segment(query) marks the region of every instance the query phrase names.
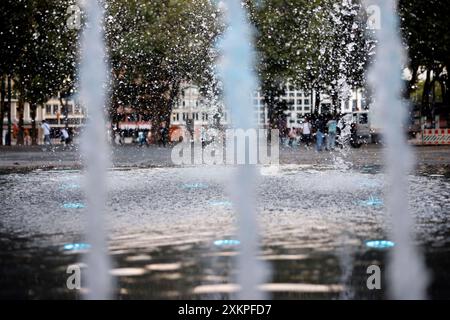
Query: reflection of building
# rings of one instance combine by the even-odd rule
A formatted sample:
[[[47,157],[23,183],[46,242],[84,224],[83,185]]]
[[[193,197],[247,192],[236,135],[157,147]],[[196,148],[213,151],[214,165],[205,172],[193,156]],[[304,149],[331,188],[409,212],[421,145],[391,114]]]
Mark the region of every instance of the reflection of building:
[[[58,129],[65,127],[65,114],[64,109],[61,105],[58,97],[53,97],[44,104],[37,106],[35,122],[36,122],[36,128],[38,132],[37,137],[40,144],[43,142],[43,134],[40,127],[42,120],[46,120],[52,128],[52,134],[55,138],[58,133]],[[78,131],[78,128],[84,124],[85,120],[85,111],[80,107],[81,106],[70,99],[67,104],[68,108],[68,126],[71,131]],[[13,135],[12,144],[15,144],[15,132],[19,121],[18,102],[17,97],[13,97],[11,104],[11,118],[13,129]],[[23,116],[24,122],[24,130],[31,134],[32,122],[30,105],[27,101],[24,105],[24,112]],[[3,132],[3,142],[4,142],[8,126],[6,112],[5,113]],[[7,104],[5,100],[5,108]]]

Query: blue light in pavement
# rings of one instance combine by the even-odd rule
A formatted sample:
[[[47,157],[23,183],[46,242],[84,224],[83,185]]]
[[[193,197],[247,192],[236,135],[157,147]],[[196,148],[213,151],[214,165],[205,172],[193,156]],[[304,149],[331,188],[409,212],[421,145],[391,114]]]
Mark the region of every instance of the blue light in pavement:
[[[379,249],[386,249],[391,248],[395,246],[395,243],[391,241],[385,240],[372,240],[370,241],[366,241],[366,246],[370,248]]]
[[[85,250],[90,249],[91,246],[89,244],[85,243],[73,243],[69,244],[65,244],[64,246],[64,250],[69,251]]]
[[[208,185],[201,183],[188,183],[183,185],[183,189],[204,189],[208,188]]]
[[[214,206],[223,206],[227,207],[232,206],[232,202],[231,201],[223,200],[212,200],[208,202],[209,205]]]
[[[85,205],[81,203],[65,203],[64,205],[63,203],[63,208],[68,209],[80,209],[85,208]]]
[[[80,185],[76,184],[72,183],[74,184],[68,184],[62,185],[60,189],[63,190],[79,189],[80,187]]]
[[[381,206],[383,205],[383,201],[381,199],[377,198],[371,196],[368,200],[362,201],[360,203],[361,205],[368,206]]]
[[[218,240],[214,241],[214,245],[219,246],[235,246],[240,245],[240,241],[238,240],[234,240],[225,239],[221,240]]]

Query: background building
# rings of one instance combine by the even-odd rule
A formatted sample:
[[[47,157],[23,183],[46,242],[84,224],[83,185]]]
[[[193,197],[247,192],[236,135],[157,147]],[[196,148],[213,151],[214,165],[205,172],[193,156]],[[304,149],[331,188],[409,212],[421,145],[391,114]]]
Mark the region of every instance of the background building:
[[[43,134],[40,126],[43,120],[46,120],[52,128],[52,139],[59,139],[59,130],[65,127],[65,118],[64,109],[60,102],[59,97],[53,97],[44,104],[37,106],[35,122],[38,133],[37,139],[39,144],[43,144]],[[86,116],[85,110],[73,100],[69,100],[67,105],[68,107],[68,126],[70,131],[76,136],[79,131],[80,127],[84,125]],[[12,138],[12,144],[15,145],[16,141],[19,121],[18,102],[17,97],[13,96],[11,104]],[[24,107],[24,129],[25,133],[29,132],[31,135],[32,121],[29,102],[25,102]],[[5,144],[5,139],[8,127],[7,119],[6,112],[3,124],[3,144]]]

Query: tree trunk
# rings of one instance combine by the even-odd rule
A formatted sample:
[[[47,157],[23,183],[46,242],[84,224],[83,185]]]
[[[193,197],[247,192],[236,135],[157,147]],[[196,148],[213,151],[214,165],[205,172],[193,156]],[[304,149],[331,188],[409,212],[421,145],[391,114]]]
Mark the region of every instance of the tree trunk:
[[[30,102],[30,112],[31,122],[32,127],[31,131],[32,145],[37,145],[37,133],[36,122],[37,108],[37,104],[33,102]]]
[[[7,109],[8,115],[7,122],[8,120],[7,139],[6,144],[7,146],[11,146],[12,142],[12,80],[10,75],[9,74],[7,79],[8,83],[7,100]]]
[[[339,113],[338,112],[339,94],[338,96],[337,90],[335,90],[332,95],[332,99],[333,111],[331,111],[335,114]]]
[[[422,111],[425,111],[425,113],[428,117],[430,111],[429,104],[430,87],[431,79],[431,71],[429,68],[426,73],[426,79],[424,85],[422,99]]]
[[[410,99],[413,89],[417,81],[419,67],[414,65],[412,65],[412,76],[407,88],[406,89],[406,93],[405,95],[407,99]]]
[[[321,100],[320,95],[320,91],[318,90],[316,90],[315,95],[316,95],[315,99],[315,103],[314,110],[311,111],[311,113],[315,113],[314,112],[319,110],[320,108]]]
[[[69,99],[65,98],[64,99],[60,96],[59,100],[62,108],[62,112],[64,117],[64,125],[66,130],[70,129],[69,128],[68,113],[69,115],[68,108],[68,100]]]
[[[17,109],[19,121],[18,124],[19,129],[17,139],[17,145],[24,145],[24,107],[25,103],[24,100],[21,95],[18,102],[18,107]]]
[[[5,87],[6,85],[4,76],[2,74],[1,79],[1,84],[0,93],[1,97],[0,108],[0,146],[3,145],[3,130],[5,111],[5,99],[6,89]]]
[[[450,106],[450,74],[449,76],[450,68],[450,62],[449,60],[446,64],[447,76],[445,80],[445,95],[443,95],[444,100],[444,104],[448,107]]]

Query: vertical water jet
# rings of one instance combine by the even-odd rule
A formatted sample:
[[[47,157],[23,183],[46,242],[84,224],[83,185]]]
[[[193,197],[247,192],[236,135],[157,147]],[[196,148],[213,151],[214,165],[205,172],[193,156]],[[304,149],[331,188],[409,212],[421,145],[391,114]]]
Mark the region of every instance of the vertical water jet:
[[[87,299],[110,299],[112,286],[109,273],[110,267],[104,218],[106,210],[107,184],[107,169],[109,165],[109,152],[106,141],[105,106],[107,102],[107,91],[106,86],[108,73],[103,26],[103,11],[98,0],[84,1],[84,7],[87,17],[87,22],[81,40],[81,54],[79,75],[80,81],[80,99],[88,111],[88,119],[83,135],[81,149],[86,168],[85,183],[85,189],[87,200],[87,220],[86,239],[90,246],[90,250],[87,256],[87,263],[88,267],[86,277],[88,288]]]
[[[376,32],[378,42],[376,60],[369,74],[369,81],[374,91],[374,112],[375,120],[381,125],[386,144],[385,157],[387,172],[387,213],[392,219],[392,240],[397,244],[392,250],[388,270],[388,279],[391,287],[390,294],[395,299],[426,299],[426,290],[428,278],[423,260],[414,244],[413,230],[414,226],[414,220],[409,211],[408,204],[408,193],[409,185],[408,176],[413,167],[413,154],[407,143],[404,127],[407,114],[407,108],[401,97],[403,89],[402,70],[405,60],[405,55],[399,31],[399,20],[397,14],[397,0],[381,0],[372,2],[380,8],[380,27]]]

